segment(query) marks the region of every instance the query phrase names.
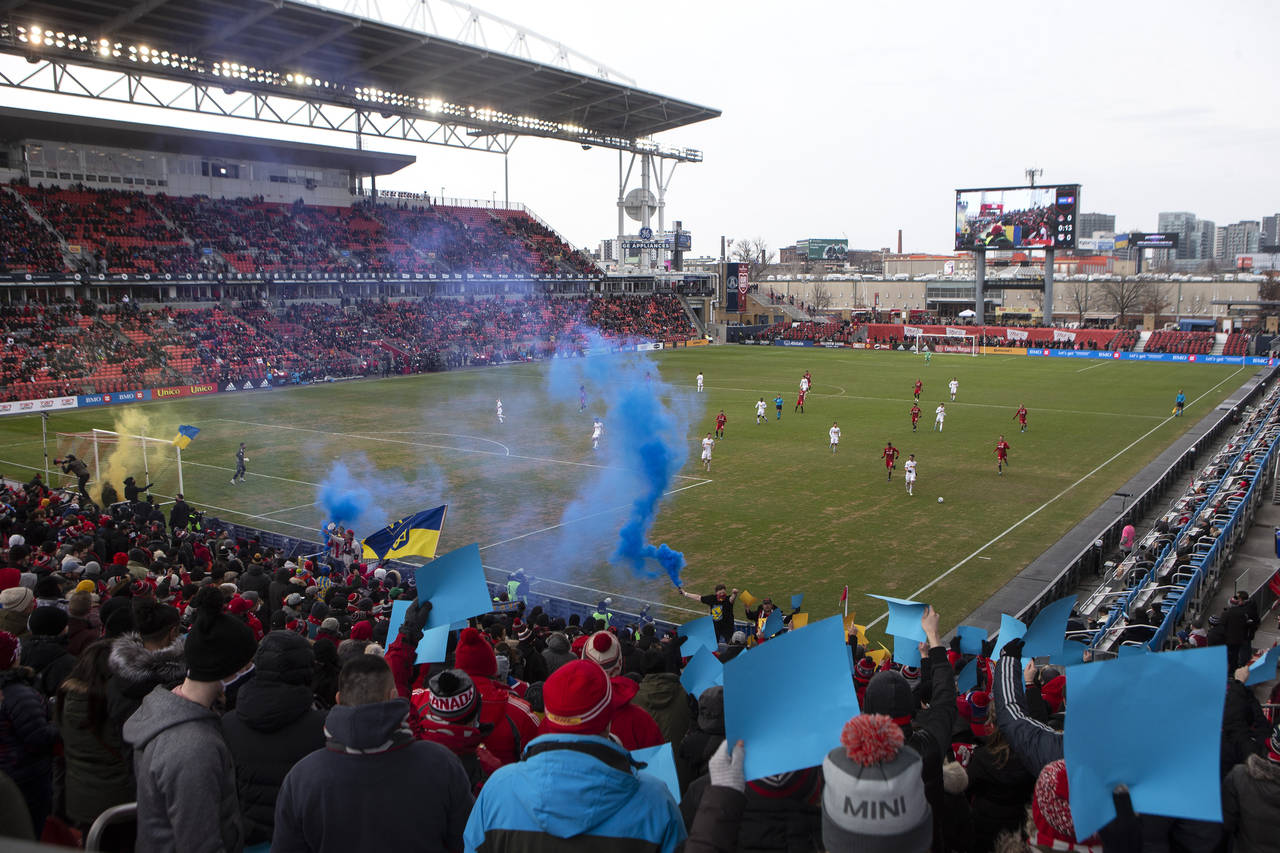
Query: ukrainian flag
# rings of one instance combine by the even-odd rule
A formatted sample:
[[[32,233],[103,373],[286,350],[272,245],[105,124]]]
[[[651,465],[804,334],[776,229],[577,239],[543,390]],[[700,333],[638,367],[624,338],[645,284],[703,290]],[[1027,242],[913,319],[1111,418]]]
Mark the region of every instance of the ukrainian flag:
[[[191,425],[180,425],[178,429],[178,434],[171,442],[180,449],[185,449],[201,430]]]
[[[362,558],[368,560],[398,559],[409,556],[435,557],[441,531],[446,513],[447,504],[398,520],[362,540]]]

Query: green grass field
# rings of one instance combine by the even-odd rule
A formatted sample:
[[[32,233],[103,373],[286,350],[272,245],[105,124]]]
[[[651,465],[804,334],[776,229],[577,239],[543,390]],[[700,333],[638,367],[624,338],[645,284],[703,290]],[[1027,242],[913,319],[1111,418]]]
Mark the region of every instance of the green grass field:
[[[1251,368],[937,354],[929,365],[911,354],[807,349],[722,347],[657,353],[653,359],[681,406],[692,408],[688,461],[665,500],[651,538],[685,552],[688,588],[707,593],[717,580],[781,600],[802,591],[815,618],[836,612],[841,586],[847,582],[861,621],[874,621],[884,606],[861,595],[870,592],[908,597],[972,554],[972,559],[922,594],[954,625],[1253,373]],[[323,515],[315,505],[318,487],[340,459],[348,481],[368,489],[372,506],[356,532],[361,535],[403,514],[445,502],[450,505],[441,550],[478,541],[487,566],[510,570],[523,565],[536,575],[676,604],[681,601],[665,580],[645,580],[606,563],[631,495],[590,489],[603,459],[590,446],[591,411],[579,415],[577,403],[550,402],[544,387],[547,364],[528,364],[478,370],[54,413],[49,419],[50,457],[56,452],[53,435],[100,428],[170,438],[182,422],[203,429],[183,457],[187,500],[227,519],[313,539]],[[43,464],[38,415],[0,420],[0,473],[26,478]],[[726,439],[717,445],[711,474],[703,475],[696,445],[722,407],[729,418]],[[157,495],[174,495],[177,466],[157,451],[150,458]],[[953,374],[961,384],[942,433],[931,431],[933,412]],[[803,416],[792,412],[800,375],[810,369],[815,384]],[[231,486],[235,446],[248,444],[249,482]],[[910,430],[911,387],[917,377],[924,379],[920,432]],[[906,496],[900,467],[913,452],[920,466],[915,498]],[[998,477],[993,447],[1002,432],[1011,444],[1011,468]],[[879,453],[888,439],[904,454],[889,483]],[[839,454],[831,456],[826,435],[834,419],[844,430]],[[1012,415],[1020,401],[1030,409],[1029,431],[1021,435]],[[1190,401],[1184,419],[1169,417],[1179,387]],[[769,423],[754,424],[754,402],[763,395],[769,403]],[[124,471],[143,476],[137,454],[116,467],[117,488]],[[786,401],[781,422],[773,419],[772,398],[780,392]],[[504,401],[506,423],[499,426],[493,410],[495,397]],[[706,393],[692,393],[698,370],[706,374]]]

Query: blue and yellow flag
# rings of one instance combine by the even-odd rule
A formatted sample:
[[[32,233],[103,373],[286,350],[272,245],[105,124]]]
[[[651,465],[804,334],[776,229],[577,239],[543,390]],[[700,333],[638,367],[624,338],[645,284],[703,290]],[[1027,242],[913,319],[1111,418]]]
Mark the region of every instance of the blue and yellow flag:
[[[180,449],[185,449],[201,430],[191,425],[180,425],[178,429],[178,434],[171,442]]]
[[[398,559],[409,556],[435,557],[447,506],[443,505],[398,520],[362,540],[362,558],[368,560]]]

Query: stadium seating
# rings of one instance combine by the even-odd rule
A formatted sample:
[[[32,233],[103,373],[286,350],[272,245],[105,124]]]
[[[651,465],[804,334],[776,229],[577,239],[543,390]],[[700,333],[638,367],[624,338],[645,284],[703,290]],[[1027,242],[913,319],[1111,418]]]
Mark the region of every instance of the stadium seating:
[[[593,262],[524,211],[439,206],[429,207],[358,202],[349,207],[271,203],[259,198],[215,199],[204,196],[181,197],[128,191],[34,186],[15,181],[10,187],[48,223],[48,229],[33,218],[10,190],[0,191],[0,223],[8,234],[0,255],[0,270],[48,272],[71,271],[82,266],[95,273],[237,273],[246,274],[396,272],[538,275],[599,273]],[[63,258],[58,236],[79,250],[70,267]]]
[[[1248,354],[1248,349],[1250,338],[1248,334],[1241,332],[1231,332],[1228,336],[1223,348],[1223,355],[1232,356],[1243,356]]]
[[[1153,332],[1144,348],[1144,352],[1187,354],[1208,354],[1212,352],[1214,344],[1214,333],[1209,332],[1171,330]]]
[[[165,384],[271,378],[304,380],[396,372],[403,373],[540,358],[560,350],[587,347],[587,329],[614,340],[684,340],[697,333],[678,298],[669,294],[645,297],[575,298],[544,300],[450,299],[392,302],[360,301],[348,306],[297,302],[275,310],[258,303],[194,309],[143,310],[127,303],[102,309],[90,304],[4,307],[0,313],[11,340],[0,355],[0,398],[12,400],[119,391]]]

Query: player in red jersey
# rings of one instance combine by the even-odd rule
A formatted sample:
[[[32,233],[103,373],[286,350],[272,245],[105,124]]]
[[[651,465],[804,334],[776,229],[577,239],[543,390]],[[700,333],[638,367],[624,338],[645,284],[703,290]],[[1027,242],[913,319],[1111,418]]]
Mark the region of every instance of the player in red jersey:
[[[914,386],[914,399],[918,404],[922,391],[922,381],[919,379],[917,379]]]
[[[995,448],[995,453],[997,457],[997,473],[1002,475],[1002,469],[1009,464],[1008,459],[1008,454],[1010,446],[1001,434]]]
[[[1027,428],[1027,408],[1021,403],[1014,416],[1021,424],[1020,432],[1026,432]]]
[[[797,400],[793,412],[804,413],[804,409],[806,393],[804,390],[799,390]]]
[[[910,413],[912,429],[912,433],[917,432],[918,421],[921,415],[921,411],[917,403],[913,403]]]
[[[721,410],[715,420],[715,437],[722,439],[724,438],[724,429],[727,422],[727,418],[723,410]]]
[[[887,471],[887,481],[891,481],[893,471],[896,467],[896,461],[899,456],[899,450],[893,446],[890,440],[882,452],[882,457],[884,460]]]

